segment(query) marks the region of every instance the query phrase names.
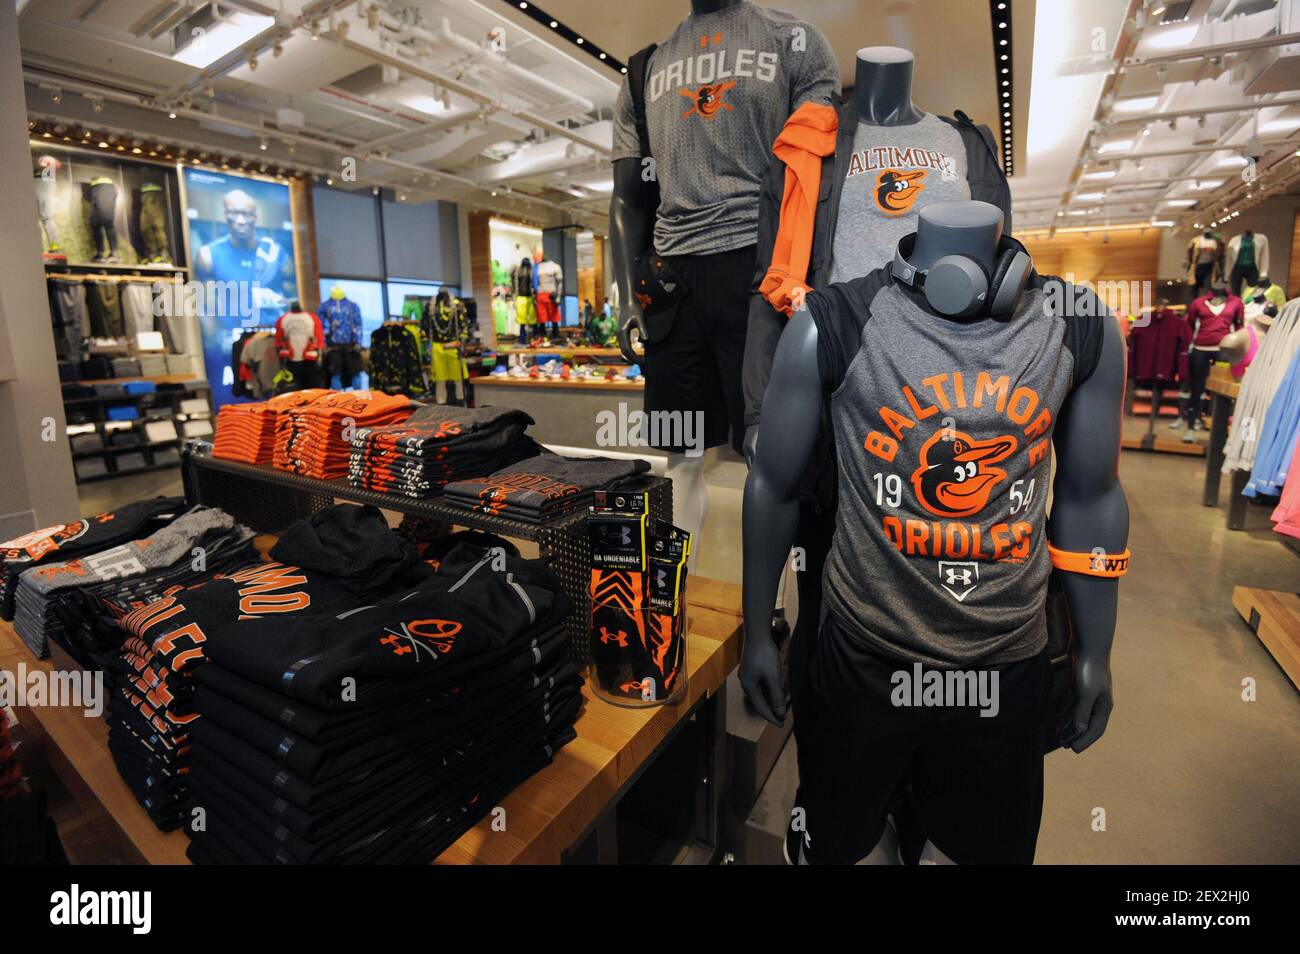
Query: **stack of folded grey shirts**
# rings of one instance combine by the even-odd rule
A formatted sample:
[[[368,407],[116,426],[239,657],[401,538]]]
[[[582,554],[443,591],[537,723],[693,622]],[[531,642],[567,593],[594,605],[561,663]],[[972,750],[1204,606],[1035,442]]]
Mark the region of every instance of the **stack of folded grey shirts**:
[[[101,457],[87,457],[74,461],[75,476],[79,481],[108,474],[107,462]]]
[[[113,384],[95,384],[93,388],[95,396],[101,399],[118,398],[123,398],[129,396],[121,385]]]
[[[104,449],[104,442],[102,436],[98,431],[91,431],[70,436],[71,449],[75,453],[88,453]]]
[[[114,377],[118,378],[131,377],[137,377],[142,376],[141,365],[138,359],[126,357],[114,357],[112,363]]]
[[[138,452],[123,453],[115,456],[115,470],[120,473],[141,469],[146,466],[146,460],[143,452]]]
[[[158,599],[167,588],[199,576],[194,569],[196,547],[203,553],[206,573],[233,557],[240,563],[252,558],[254,533],[220,509],[196,507],[150,536],[72,560],[35,567],[20,574],[15,596],[14,628],[38,659],[48,656],[48,638],[60,639],[68,619],[60,610],[63,597],[75,590],[125,601]]]
[[[184,374],[192,372],[193,368],[193,362],[190,356],[185,354],[172,354],[170,353],[165,356],[167,374]]]
[[[159,376],[167,374],[167,358],[166,354],[142,354],[138,356],[141,373],[145,376]]]

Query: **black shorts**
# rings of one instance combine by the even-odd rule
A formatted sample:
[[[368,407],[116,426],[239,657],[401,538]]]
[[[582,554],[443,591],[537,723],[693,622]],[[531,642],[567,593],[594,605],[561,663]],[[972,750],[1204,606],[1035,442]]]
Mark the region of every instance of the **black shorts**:
[[[354,378],[362,372],[362,358],[360,350],[355,347],[332,346],[325,352],[325,367],[327,375],[332,378],[335,374],[348,379]]]
[[[1042,732],[1050,685],[1046,650],[1028,659],[985,671],[998,673],[996,716],[982,717],[980,706],[908,707],[893,704],[894,673],[914,674],[913,665],[870,652],[827,617],[818,638],[807,683],[799,697],[794,726],[797,741],[801,808],[805,811],[806,857],[816,864],[853,864],[871,852],[883,833],[886,814],[900,784],[908,779],[920,826],[933,845],[958,864],[1030,864],[1033,860],[1042,810]]]
[[[646,343],[644,410],[702,414],[704,449],[729,443],[740,454],[744,436],[744,403],[741,383],[750,296],[756,257],[755,245],[741,249],[716,254],[663,256],[689,289],[685,297],[676,305],[670,328],[659,340],[654,325],[670,320],[666,314],[649,320],[655,343]],[[680,453],[688,447],[656,442],[657,449]],[[655,432],[662,437],[682,430],[661,426]]]

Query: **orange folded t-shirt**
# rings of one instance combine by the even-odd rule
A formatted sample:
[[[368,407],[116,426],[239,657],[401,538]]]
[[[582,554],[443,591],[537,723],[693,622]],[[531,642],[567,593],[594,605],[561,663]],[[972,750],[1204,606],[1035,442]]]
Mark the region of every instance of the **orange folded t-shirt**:
[[[789,118],[773,145],[773,153],[785,163],[786,169],[779,224],[774,242],[770,265],[760,285],[760,291],[771,305],[788,316],[793,314],[792,293],[805,291],[813,237],[817,201],[820,185],[822,159],[834,152],[838,125],[837,113],[832,106],[808,102],[800,106]]]

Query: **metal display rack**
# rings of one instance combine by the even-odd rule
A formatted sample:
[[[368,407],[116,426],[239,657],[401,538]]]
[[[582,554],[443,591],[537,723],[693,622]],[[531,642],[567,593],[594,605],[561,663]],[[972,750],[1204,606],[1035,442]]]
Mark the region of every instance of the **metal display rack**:
[[[252,529],[264,533],[280,533],[289,523],[342,501],[367,504],[423,520],[537,542],[542,557],[559,577],[573,608],[566,623],[570,659],[581,669],[589,662],[590,550],[585,509],[536,523],[468,511],[442,503],[438,497],[419,499],[370,491],[351,485],[346,479],[324,480],[301,476],[266,465],[252,465],[211,457],[211,443],[191,440],[181,452],[185,496],[190,503],[221,508]],[[651,519],[673,521],[672,481],[660,477],[648,477]]]

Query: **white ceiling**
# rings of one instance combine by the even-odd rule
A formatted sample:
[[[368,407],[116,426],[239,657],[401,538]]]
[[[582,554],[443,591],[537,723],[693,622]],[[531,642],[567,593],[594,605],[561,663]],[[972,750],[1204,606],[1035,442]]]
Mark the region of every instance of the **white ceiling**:
[[[371,5],[348,0],[224,0],[225,12],[267,16],[267,28],[203,70],[173,60],[173,28],[188,36],[192,0],[26,0],[19,19],[31,118],[86,128],[183,155],[335,176],[345,158],[356,159],[357,187],[385,186],[414,202],[438,197],[554,223],[567,220],[602,229],[611,183],[607,159],[619,72],[525,15],[514,0],[389,0]],[[1300,0],[1013,0],[1015,228],[1173,221],[1183,228],[1222,217],[1288,184],[1300,121]],[[913,49],[917,62],[914,99],[924,109],[949,113],[959,108],[997,128],[997,90],[989,4],[970,0],[784,0],[780,6],[817,24],[829,38],[848,86],[859,46],[890,43]],[[547,14],[619,59],[662,37],[690,10],[688,1],[540,0]],[[485,50],[494,29],[505,40],[501,50]],[[1258,152],[1254,165],[1242,176],[1244,152]]]
[[[1298,171],[1293,157],[1300,128],[1300,0],[1194,0],[1180,4],[1154,0],[1040,0],[1026,162],[1013,182],[1017,230],[1164,221],[1188,230],[1217,221],[1283,188]],[[1062,52],[1054,62],[1046,53],[1053,48]]]

